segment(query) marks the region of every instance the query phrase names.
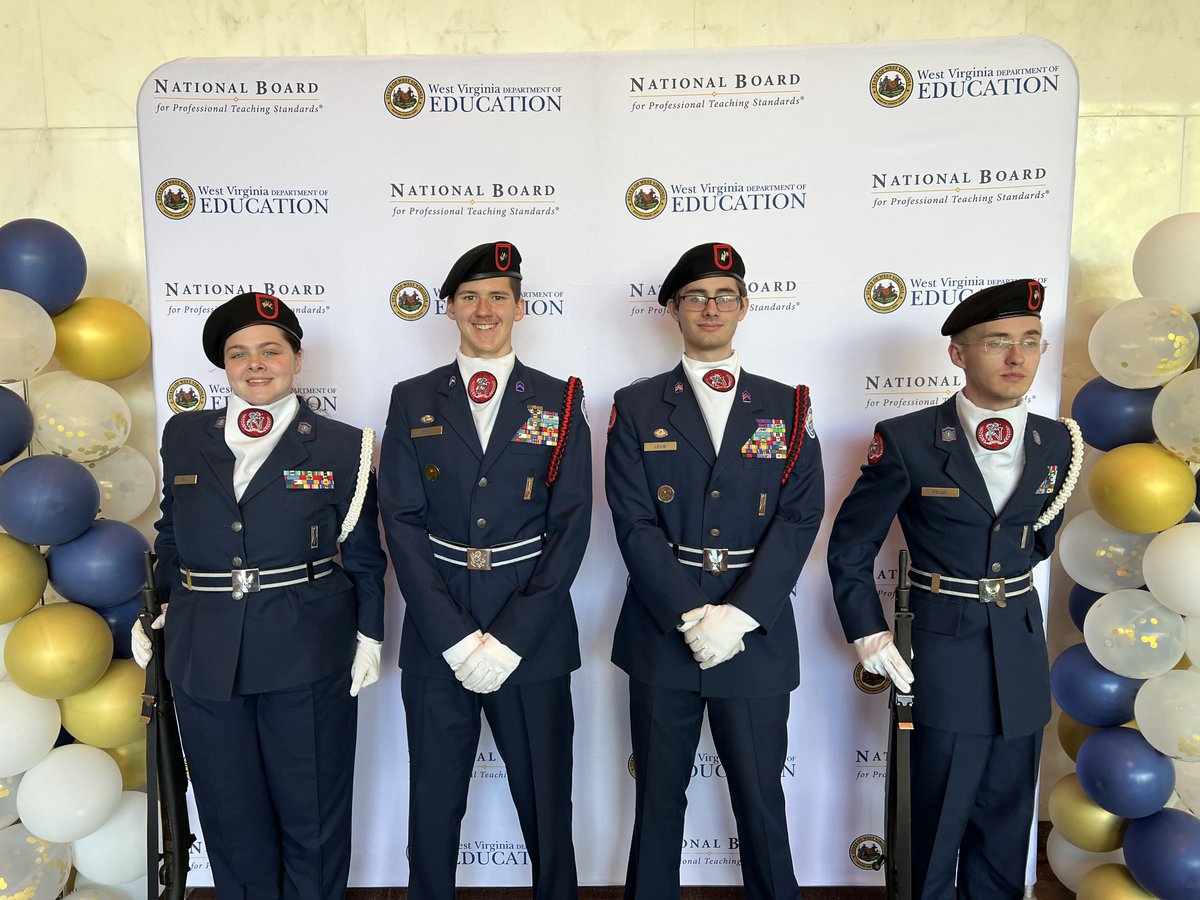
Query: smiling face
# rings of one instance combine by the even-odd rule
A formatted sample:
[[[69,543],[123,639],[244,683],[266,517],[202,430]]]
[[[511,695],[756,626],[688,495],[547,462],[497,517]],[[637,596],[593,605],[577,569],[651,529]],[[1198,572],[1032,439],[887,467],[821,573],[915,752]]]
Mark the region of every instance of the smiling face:
[[[524,301],[515,294],[513,278],[505,276],[489,278],[465,282],[458,287],[446,308],[447,316],[455,321],[460,332],[460,350],[466,357],[481,358],[497,358],[505,356],[512,351],[511,333],[514,323],[523,318],[525,311]]]
[[[1027,339],[1041,340],[1042,334],[1041,319],[1036,316],[1019,316],[984,322],[969,328],[953,337],[949,352],[952,363],[965,371],[964,395],[975,405],[987,409],[999,410],[1016,406],[1029,390],[1041,360],[1040,350],[1026,351],[1021,349],[1020,342]],[[982,342],[993,338],[1006,339],[1012,343],[1008,350],[988,352]]]
[[[225,370],[230,387],[237,396],[254,406],[265,406],[282,398],[292,391],[294,376],[301,371],[301,354],[294,350],[284,331],[275,325],[260,324],[246,327],[235,332],[226,339],[224,351]]]
[[[733,337],[739,322],[746,317],[748,309],[742,286],[735,278],[728,276],[715,276],[696,280],[683,286],[667,304],[671,316],[678,323],[684,343],[685,353],[689,358],[704,361],[718,361],[731,356]],[[741,299],[737,308],[727,311],[718,310],[715,300],[711,299],[703,309],[695,309],[691,303],[685,302],[680,298],[701,296],[712,298],[725,295],[736,295]]]

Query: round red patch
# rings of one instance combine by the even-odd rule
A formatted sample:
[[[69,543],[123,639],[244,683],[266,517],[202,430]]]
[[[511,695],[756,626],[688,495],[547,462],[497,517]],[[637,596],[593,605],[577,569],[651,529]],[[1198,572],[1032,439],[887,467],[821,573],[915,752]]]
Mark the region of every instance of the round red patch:
[[[733,375],[729,371],[722,369],[714,369],[706,373],[703,377],[704,383],[712,389],[722,393],[730,391],[735,386],[735,380]]]
[[[617,411],[614,403],[612,406],[608,423],[607,431],[611,432],[617,421]]]
[[[1007,420],[1000,418],[990,418],[981,422],[976,430],[976,438],[981,447],[990,450],[998,450],[1003,449],[1009,445],[1013,437],[1014,433],[1012,426]]]
[[[467,386],[467,394],[474,403],[484,403],[491,399],[496,393],[497,383],[495,376],[488,372],[482,371],[472,376]]]
[[[240,413],[237,420],[238,427],[242,434],[255,438],[267,435],[271,431],[273,424],[273,416],[267,410],[256,408],[247,408]]]
[[[883,458],[884,452],[884,443],[880,434],[877,431],[873,436],[868,449],[867,457],[868,463],[873,464],[877,463]]]

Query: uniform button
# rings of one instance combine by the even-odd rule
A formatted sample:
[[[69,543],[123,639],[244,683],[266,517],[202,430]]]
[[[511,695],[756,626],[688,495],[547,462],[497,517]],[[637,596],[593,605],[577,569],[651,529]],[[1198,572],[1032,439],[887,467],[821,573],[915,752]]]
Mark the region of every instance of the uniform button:
[[[994,533],[998,533],[1000,531],[1001,527],[999,523],[998,523],[994,525],[992,530]]]
[[[241,557],[236,557],[236,556],[232,558],[232,564],[236,567],[242,566],[243,561]]]
[[[488,521],[484,518],[480,518],[476,520],[476,525],[481,528],[486,527]]]
[[[235,521],[230,525],[231,529],[235,532],[240,532],[243,528],[243,524],[239,521]]]
[[[713,537],[719,537],[721,532],[719,528],[711,528],[709,534]]]
[[[990,568],[993,573],[999,572],[1001,568],[1001,563],[997,562],[992,563]]]
[[[239,590],[232,591],[232,600],[241,600],[244,596],[243,592]]]
[[[485,487],[488,485],[488,481],[486,477],[481,477],[478,482],[478,487]]]
[[[715,500],[720,499],[722,493],[718,490],[714,490],[710,492],[710,497]]]

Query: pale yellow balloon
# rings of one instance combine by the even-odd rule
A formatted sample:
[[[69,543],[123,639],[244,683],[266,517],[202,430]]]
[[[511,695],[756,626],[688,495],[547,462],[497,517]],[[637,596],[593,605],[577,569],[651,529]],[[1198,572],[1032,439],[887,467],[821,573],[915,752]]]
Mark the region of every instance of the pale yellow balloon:
[[[1059,780],[1051,790],[1048,801],[1050,819],[1054,826],[1068,842],[1083,850],[1099,853],[1114,851],[1122,845],[1127,820],[1111,813],[1095,804],[1083,791],[1075,773],[1070,773]]]
[[[121,771],[124,791],[139,789],[147,784],[146,748],[146,741],[144,736],[120,747],[102,748],[111,757],[116,761]]]
[[[40,599],[47,583],[47,566],[44,558],[36,547],[19,541],[7,534],[0,534],[0,624],[11,622],[28,612]]]
[[[140,718],[142,707],[141,695],[145,686],[145,672],[132,660],[115,658],[101,678],[93,685],[59,701],[63,725],[70,734],[82,743],[105,749],[126,745],[140,737],[144,739],[145,725]]]
[[[1133,877],[1125,865],[1109,863],[1098,866],[1086,873],[1080,881],[1076,895],[1077,900],[1154,900],[1154,895],[1144,889]]]
[[[1057,735],[1061,746],[1073,762],[1076,758],[1080,747],[1085,739],[1101,729],[1097,727],[1079,722],[1068,715],[1064,712],[1060,712],[1057,724]]]
[[[104,619],[90,608],[75,603],[63,602],[35,608],[20,619],[11,630],[4,647],[4,661],[10,679],[25,692],[42,698],[59,699],[70,696],[91,686],[105,673],[112,659],[113,647],[112,633]]]
[[[101,297],[83,297],[53,318],[56,335],[55,355],[66,368],[86,379],[101,381],[111,381],[131,375],[145,363],[150,351],[150,333],[147,324],[135,310],[117,300]]]
[[[1178,457],[1156,444],[1134,443],[1113,448],[1097,461],[1089,476],[1087,484],[1089,497],[1097,514],[1112,526],[1125,531],[1144,534],[1162,531],[1179,523],[1189,511],[1196,499],[1196,482],[1189,466]]]

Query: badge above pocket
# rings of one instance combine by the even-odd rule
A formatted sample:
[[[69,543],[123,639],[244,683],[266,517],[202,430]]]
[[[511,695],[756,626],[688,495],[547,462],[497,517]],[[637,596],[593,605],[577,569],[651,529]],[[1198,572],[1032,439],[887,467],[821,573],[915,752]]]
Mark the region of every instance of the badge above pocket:
[[[286,488],[290,490],[332,490],[334,486],[334,471],[304,470],[284,470],[283,475]]]

